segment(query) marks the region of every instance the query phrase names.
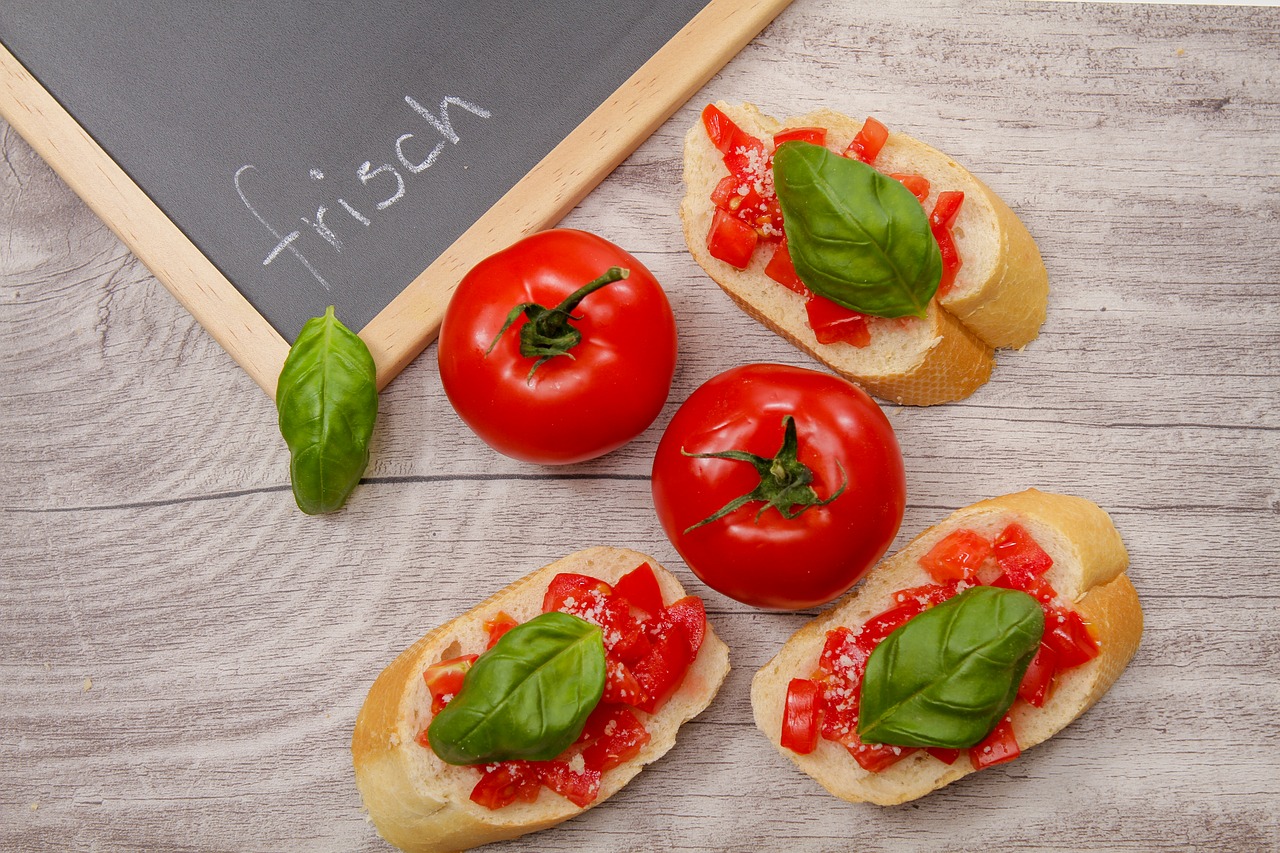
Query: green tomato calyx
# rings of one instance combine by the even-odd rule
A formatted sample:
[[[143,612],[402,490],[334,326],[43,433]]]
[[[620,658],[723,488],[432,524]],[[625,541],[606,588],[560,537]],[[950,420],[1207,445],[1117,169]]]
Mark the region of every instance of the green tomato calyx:
[[[813,476],[811,469],[798,460],[798,437],[794,419],[790,414],[783,417],[784,437],[781,447],[774,457],[768,458],[738,450],[703,453],[690,453],[681,448],[682,455],[692,458],[715,458],[746,462],[754,466],[761,478],[760,483],[750,492],[731,501],[715,513],[686,529],[686,533],[720,519],[749,503],[758,502],[762,504],[755,516],[756,521],[772,506],[786,519],[794,519],[810,508],[825,506],[836,500],[847,489],[848,479],[842,466],[837,459],[842,478],[839,488],[826,499],[820,499],[812,486]]]
[[[558,356],[574,357],[570,351],[582,341],[582,332],[571,324],[570,320],[582,320],[582,316],[575,316],[571,313],[585,297],[611,283],[627,278],[630,270],[612,266],[602,275],[572,293],[553,309],[531,302],[518,304],[508,314],[504,324],[492,341],[486,353],[491,353],[503,335],[523,314],[528,320],[520,329],[520,353],[523,357],[536,359],[527,376],[527,381],[531,384],[535,372],[547,361]]]

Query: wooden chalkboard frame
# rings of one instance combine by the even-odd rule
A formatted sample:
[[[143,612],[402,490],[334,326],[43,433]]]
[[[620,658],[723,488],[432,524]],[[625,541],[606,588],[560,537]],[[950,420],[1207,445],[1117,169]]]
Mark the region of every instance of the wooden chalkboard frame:
[[[455,284],[473,263],[523,236],[555,224],[717,71],[759,33],[792,0],[712,0],[706,6],[385,307],[360,332],[378,364],[378,388],[382,388],[434,339]],[[272,397],[289,344],[63,107],[5,47],[0,44],[0,113],[253,379]]]

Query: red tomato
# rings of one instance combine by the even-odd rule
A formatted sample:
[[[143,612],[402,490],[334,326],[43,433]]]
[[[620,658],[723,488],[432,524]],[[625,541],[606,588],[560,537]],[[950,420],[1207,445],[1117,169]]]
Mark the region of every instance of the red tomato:
[[[899,528],[905,505],[905,477],[899,446],[886,416],[866,394],[843,379],[817,371],[778,365],[748,365],[725,372],[699,387],[675,414],[660,443],[654,461],[652,487],[658,517],[666,533],[691,569],[709,586],[748,605],[776,609],[802,609],[828,602],[849,589],[886,551]],[[795,436],[793,471],[807,470],[810,484],[787,492],[776,503],[744,499],[774,477],[765,477],[791,430]],[[707,456],[728,451],[752,454],[758,462]]]
[[[482,261],[463,278],[446,311],[437,347],[443,387],[461,418],[490,446],[509,457],[542,464],[568,464],[594,458],[622,446],[649,426],[661,410],[669,392],[677,355],[675,321],[666,296],[650,272],[635,257],[600,237],[579,231],[560,229],[537,233]],[[522,355],[522,339],[533,322],[516,308],[532,305],[550,310],[615,266],[629,271],[627,277],[607,284],[585,296],[570,312],[567,328],[576,329],[582,338],[561,356]],[[504,330],[514,311],[516,319]]]

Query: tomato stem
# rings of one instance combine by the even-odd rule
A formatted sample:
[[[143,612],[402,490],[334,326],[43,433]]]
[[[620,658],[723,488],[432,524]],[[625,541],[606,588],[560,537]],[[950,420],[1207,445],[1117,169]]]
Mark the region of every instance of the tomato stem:
[[[585,297],[611,283],[627,278],[630,270],[612,266],[604,274],[575,291],[552,309],[533,302],[519,304],[510,311],[502,327],[492,341],[486,353],[491,353],[503,335],[523,314],[529,320],[520,329],[520,355],[537,359],[529,371],[526,381],[531,384],[535,371],[549,359],[562,355],[574,359],[570,350],[582,341],[582,333],[568,321],[584,319],[571,313]]]
[[[840,461],[835,461],[843,479],[838,489],[826,499],[820,499],[811,485],[813,478],[812,470],[798,460],[798,436],[794,419],[790,414],[783,417],[784,435],[782,445],[773,458],[767,458],[739,450],[702,453],[690,453],[681,448],[682,455],[692,458],[715,458],[747,462],[755,467],[761,478],[760,483],[750,492],[735,499],[710,516],[686,529],[686,533],[722,518],[748,503],[759,502],[763,504],[755,515],[756,521],[772,506],[786,519],[793,519],[811,507],[828,505],[839,497],[847,487],[847,476]]]

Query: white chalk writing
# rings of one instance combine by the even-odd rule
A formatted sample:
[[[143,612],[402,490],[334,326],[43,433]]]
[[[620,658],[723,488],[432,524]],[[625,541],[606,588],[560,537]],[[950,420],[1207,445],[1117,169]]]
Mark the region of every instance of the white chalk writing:
[[[462,138],[450,117],[450,108],[456,108],[482,119],[490,119],[492,114],[488,109],[454,96],[442,98],[435,113],[407,94],[403,100],[440,138],[418,142],[413,132],[399,134],[393,145],[396,160],[410,176],[420,174],[435,165],[447,146],[460,144]],[[375,167],[373,160],[366,160],[354,169],[354,175],[369,193],[365,202],[356,201],[366,211],[385,211],[406,196],[410,189],[403,173],[394,164],[385,162]],[[307,232],[298,228],[283,234],[272,226],[250,201],[242,184],[243,175],[258,168],[246,163],[235,172],[234,185],[243,205],[276,241],[262,260],[262,266],[271,265],[286,254],[298,260],[322,287],[329,291],[330,285],[296,244]],[[333,251],[342,253],[344,242],[333,222],[326,222],[326,215],[337,214],[328,205],[319,204],[312,218],[301,216],[297,217]],[[375,221],[346,199],[338,198],[335,202],[351,219],[340,219],[337,224],[348,223],[347,230],[353,227],[351,220],[368,229]],[[308,174],[313,181],[323,181],[327,177],[319,167],[310,167]],[[413,150],[414,156],[426,155],[416,163],[405,150],[407,143]]]

